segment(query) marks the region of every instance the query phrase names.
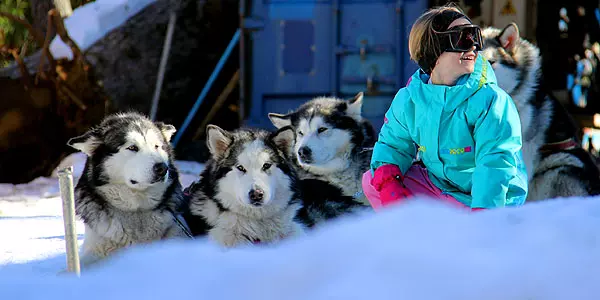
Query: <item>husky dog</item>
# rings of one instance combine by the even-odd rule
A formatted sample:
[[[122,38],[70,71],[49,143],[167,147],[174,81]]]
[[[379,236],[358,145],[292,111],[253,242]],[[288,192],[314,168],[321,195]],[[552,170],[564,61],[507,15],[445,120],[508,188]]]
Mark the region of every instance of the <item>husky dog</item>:
[[[373,147],[375,140],[375,132],[370,122],[362,117],[362,107],[363,93],[359,93],[352,99],[346,101],[332,97],[322,97],[314,99],[302,105],[296,110],[285,115],[273,113],[268,115],[275,127],[292,126],[296,133],[293,155],[295,156],[295,163],[299,166],[301,178],[314,178],[328,182],[342,189],[344,195],[354,197],[364,204],[369,205],[363,193],[361,183],[362,175],[369,167]]]
[[[256,129],[241,129],[231,132],[226,131],[214,125],[207,125],[207,144],[211,157],[201,175],[198,183],[192,185],[190,189],[189,213],[185,217],[194,236],[207,236],[224,247],[233,247],[250,243],[269,243],[303,234],[304,226],[296,220],[296,216],[301,207],[301,197],[297,175],[287,153],[293,138],[293,131],[288,127],[273,133]]]
[[[189,209],[185,216],[186,222],[190,227],[194,236],[208,236],[227,248],[252,243],[268,243],[275,242],[287,237],[301,236],[308,229],[325,222],[350,213],[361,212],[362,205],[349,196],[344,196],[341,189],[319,179],[299,179],[296,168],[289,154],[294,145],[295,135],[292,127],[286,126],[274,132],[258,129],[238,129],[230,133],[214,125],[208,125],[207,130],[207,145],[212,156],[197,182],[186,188],[185,193],[190,196]]]
[[[75,203],[76,213],[85,223],[85,236],[82,248],[82,264],[87,265],[108,256],[113,252],[133,244],[146,243],[170,237],[186,237],[185,225],[175,217],[183,207],[183,196],[178,174],[173,162],[173,153],[169,140],[176,130],[174,126],[158,122],[153,122],[144,116],[132,112],[111,115],[105,118],[100,125],[77,137],[70,139],[67,144],[87,155],[85,167],[75,189]]]
[[[510,94],[520,114],[523,138],[523,155],[528,172],[529,186],[528,201],[533,201],[561,197],[595,195],[600,193],[600,173],[591,156],[581,147],[577,134],[578,128],[564,107],[554,98],[544,91],[539,49],[529,42],[520,37],[517,25],[513,23],[501,30],[496,28],[487,28],[483,30],[484,46],[482,53],[490,62],[496,74],[499,86]]]

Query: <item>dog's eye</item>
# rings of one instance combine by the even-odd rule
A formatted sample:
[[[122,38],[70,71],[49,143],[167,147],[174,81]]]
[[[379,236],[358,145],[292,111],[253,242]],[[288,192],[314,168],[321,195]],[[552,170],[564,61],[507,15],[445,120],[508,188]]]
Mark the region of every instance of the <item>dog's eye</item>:
[[[329,128],[324,127],[320,127],[319,129],[318,127],[318,133],[320,133],[324,132]]]
[[[139,150],[139,149],[136,145],[132,145],[126,148],[126,149],[133,152],[138,152]]]
[[[272,165],[271,163],[265,163],[262,168],[264,172],[265,171],[268,170]]]
[[[239,165],[235,167],[240,171],[244,173],[246,173],[246,169],[241,165]]]
[[[155,149],[159,149],[161,147],[159,145],[155,145]]]
[[[298,135],[301,136],[303,136],[304,135],[302,131],[298,131]]]

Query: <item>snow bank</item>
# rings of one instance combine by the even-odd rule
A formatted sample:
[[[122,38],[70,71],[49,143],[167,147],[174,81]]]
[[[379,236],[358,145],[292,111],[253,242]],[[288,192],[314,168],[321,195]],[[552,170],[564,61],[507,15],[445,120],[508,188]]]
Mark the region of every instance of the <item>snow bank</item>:
[[[66,276],[44,276],[34,272],[26,272],[35,264],[26,264],[16,268],[0,269],[0,288],[4,299],[203,299],[386,299],[503,299],[596,299],[600,291],[600,198],[556,200],[530,204],[518,209],[501,209],[470,214],[426,201],[420,201],[374,215],[347,219],[323,228],[304,238],[286,242],[273,247],[251,247],[224,251],[203,240],[159,243],[151,246],[133,248],[96,269],[82,274],[81,278]]]
[[[61,268],[65,268],[66,259],[64,255],[65,251],[64,228],[62,216],[29,216],[25,217],[0,217],[0,266],[11,263],[24,263],[29,261],[46,259],[60,256],[56,263],[49,265],[41,265],[37,266],[37,270],[49,273],[54,273]],[[82,222],[78,220],[76,226],[79,242],[80,246],[83,242],[84,226]]]

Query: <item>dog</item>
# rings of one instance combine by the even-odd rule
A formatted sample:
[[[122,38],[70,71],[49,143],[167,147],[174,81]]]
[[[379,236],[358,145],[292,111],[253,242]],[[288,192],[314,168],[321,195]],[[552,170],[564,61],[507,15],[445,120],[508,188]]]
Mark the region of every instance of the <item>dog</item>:
[[[215,125],[207,125],[207,144],[211,157],[202,173],[198,182],[193,184],[185,191],[191,195],[189,202],[189,213],[184,216],[193,236],[207,236],[221,246],[228,248],[257,243],[265,244],[274,243],[283,239],[304,235],[305,226],[295,218],[302,206],[300,188],[297,174],[287,154],[294,132],[288,127],[275,132],[257,129],[243,128],[230,132]]]
[[[84,169],[75,189],[75,214],[83,220],[85,227],[85,233],[81,259],[82,266],[90,265],[113,254],[114,252],[132,245],[149,243],[163,239],[189,236],[186,226],[180,215],[185,207],[182,189],[174,162],[173,150],[169,142],[176,129],[173,125],[155,122],[140,114],[133,112],[110,114],[97,127],[92,128],[82,135],[70,139],[67,144],[87,155]]]
[[[207,144],[211,157],[198,180],[183,191],[190,197],[188,213],[184,216],[193,236],[207,236],[220,245],[229,248],[242,245],[275,243],[284,239],[302,236],[306,231],[331,220],[350,214],[361,212],[362,205],[352,197],[344,195],[341,189],[325,181],[312,178],[300,179],[296,167],[290,154],[295,142],[295,133],[290,125],[283,127],[274,132],[255,128],[242,128],[230,132],[210,124],[207,128]]]
[[[502,29],[487,27],[482,32],[484,47],[481,53],[492,65],[500,87],[510,94],[519,113],[522,127],[523,145],[522,151],[529,177],[529,188],[527,201],[536,201],[560,197],[600,195],[600,173],[590,154],[582,148],[578,136],[578,128],[564,107],[557,100],[544,90],[539,49],[528,41],[520,37],[518,26],[513,23]]]
[[[302,105],[294,111],[287,114],[269,113],[268,116],[275,127],[280,128],[287,126],[293,127],[296,134],[293,154],[300,171],[300,178],[313,178],[328,182],[341,189],[344,195],[353,197],[366,206],[370,205],[362,190],[361,182],[363,173],[370,168],[370,162],[375,139],[375,131],[371,123],[366,119],[362,117],[362,109],[363,93],[361,92],[351,99],[344,100],[333,97],[318,97]]]

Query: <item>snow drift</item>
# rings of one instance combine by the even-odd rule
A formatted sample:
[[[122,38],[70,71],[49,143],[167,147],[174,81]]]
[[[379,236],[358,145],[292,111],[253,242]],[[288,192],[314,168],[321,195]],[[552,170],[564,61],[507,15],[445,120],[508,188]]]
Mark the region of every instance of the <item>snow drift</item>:
[[[3,299],[203,299],[462,299],[596,299],[600,291],[600,198],[576,199],[572,198],[529,204],[523,207],[492,210],[469,214],[424,199],[377,214],[359,217],[349,217],[322,228],[303,238],[271,246],[248,247],[225,251],[205,240],[161,242],[150,246],[132,248],[95,269],[84,273],[78,278],[71,275],[50,276],[31,271],[38,262],[0,269],[0,287]]]

